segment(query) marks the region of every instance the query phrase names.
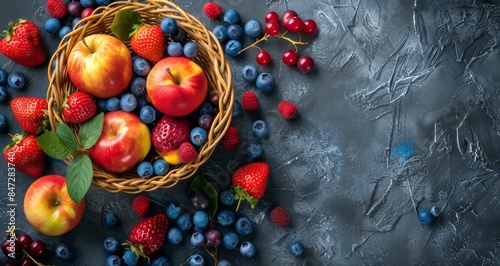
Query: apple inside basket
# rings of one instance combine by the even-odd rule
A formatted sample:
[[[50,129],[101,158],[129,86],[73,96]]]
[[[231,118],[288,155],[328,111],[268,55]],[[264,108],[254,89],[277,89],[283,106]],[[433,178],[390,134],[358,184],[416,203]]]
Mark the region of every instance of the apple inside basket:
[[[49,117],[51,129],[61,135],[63,131],[71,131],[80,145],[64,159],[68,164],[68,188],[71,184],[76,198],[83,197],[89,186],[99,187],[112,192],[136,193],[174,186],[179,181],[193,176],[201,165],[208,160],[230,124],[234,99],[230,66],[225,60],[223,49],[215,36],[195,17],[187,13],[170,1],[157,0],[144,3],[121,1],[96,9],[92,15],[82,20],[73,31],[64,37],[51,59],[48,72],[49,84],[47,95]],[[69,123],[61,112],[66,96],[76,91],[83,91],[92,95],[95,101],[102,103],[113,97],[119,98],[126,94],[131,82],[137,75],[133,73],[132,59],[137,53],[133,51],[130,39],[120,38],[113,23],[118,16],[127,21],[139,17],[142,24],[159,25],[164,18],[175,19],[179,31],[185,31],[186,41],[196,44],[198,51],[194,58],[166,55],[160,60],[150,61],[152,66],[150,73],[145,77],[147,94],[142,102],[158,111],[155,121],[147,124],[140,117],[139,109],[111,111],[103,109],[90,121],[83,124]],[[179,159],[179,143],[159,143],[162,137],[168,136],[173,128],[179,125],[178,134],[185,134],[187,128],[191,130],[198,125],[199,111],[205,104],[211,109],[213,121],[206,129],[206,139],[200,146],[194,145],[196,157],[187,162]],[[153,162],[160,158],[164,159],[171,165],[165,175],[154,175],[144,179],[137,172],[137,166],[144,161]],[[176,36],[164,33],[167,42]],[[168,149],[171,145],[178,145],[175,150]],[[95,143],[85,144],[90,139]],[[87,163],[90,169],[84,168]]]

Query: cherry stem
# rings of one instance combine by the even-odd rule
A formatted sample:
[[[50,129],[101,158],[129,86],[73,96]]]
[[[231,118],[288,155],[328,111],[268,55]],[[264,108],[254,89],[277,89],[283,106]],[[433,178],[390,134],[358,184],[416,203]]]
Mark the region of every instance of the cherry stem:
[[[287,31],[286,31],[282,34],[272,36],[266,33],[264,34],[262,38],[258,39],[252,44],[244,48],[237,53],[240,54],[246,50],[247,50],[251,48],[257,48],[261,51],[262,49],[256,45],[264,41],[266,41],[271,37],[273,37],[287,41],[293,45],[295,49],[295,52],[298,52],[298,45],[305,45],[309,44],[306,42],[302,42],[300,34],[298,34],[299,41],[296,41],[285,35],[289,32]]]

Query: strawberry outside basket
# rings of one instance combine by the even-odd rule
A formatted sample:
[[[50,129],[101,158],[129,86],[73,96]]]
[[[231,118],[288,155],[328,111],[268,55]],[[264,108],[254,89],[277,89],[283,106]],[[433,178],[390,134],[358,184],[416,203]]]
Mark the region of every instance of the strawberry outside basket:
[[[52,128],[58,123],[67,123],[58,109],[62,107],[66,91],[72,92],[77,90],[69,79],[66,69],[66,60],[69,54],[78,41],[91,34],[103,33],[112,35],[110,27],[117,12],[126,9],[138,12],[145,23],[159,25],[163,18],[170,17],[175,19],[179,27],[183,28],[188,33],[188,39],[198,44],[199,50],[198,56],[192,59],[204,69],[209,83],[209,90],[216,90],[218,95],[218,105],[217,112],[214,116],[214,121],[208,132],[207,142],[198,151],[198,156],[193,162],[172,167],[165,176],[154,176],[150,178],[140,178],[134,169],[122,174],[109,173],[93,163],[94,176],[92,182],[92,187],[101,188],[111,192],[123,192],[131,194],[152,191],[159,188],[169,188],[175,186],[178,181],[186,179],[194,175],[200,166],[207,161],[214,151],[218,143],[224,135],[231,122],[234,98],[234,91],[232,85],[232,75],[230,67],[224,56],[224,51],[217,39],[210,30],[208,30],[202,22],[192,15],[184,11],[178,6],[170,1],[164,0],[150,0],[146,2],[122,1],[113,2],[109,5],[97,8],[92,15],[80,21],[73,31],[62,39],[58,48],[54,53],[50,61],[48,69],[48,76],[49,84],[46,97],[49,106],[48,111],[49,120]],[[68,124],[76,134],[78,126]],[[55,66],[51,63],[56,60]],[[129,48],[131,44],[125,43]]]

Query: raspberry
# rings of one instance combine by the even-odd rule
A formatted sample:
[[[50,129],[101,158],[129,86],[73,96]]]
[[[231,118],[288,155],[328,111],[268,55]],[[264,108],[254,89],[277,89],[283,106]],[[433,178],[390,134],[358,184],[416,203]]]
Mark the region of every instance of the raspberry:
[[[134,199],[132,203],[132,208],[133,210],[137,215],[142,217],[146,215],[149,209],[150,203],[150,198],[144,195],[140,195],[135,198]]]
[[[208,18],[215,20],[216,19],[222,14],[222,10],[220,6],[217,3],[213,2],[207,2],[203,7],[204,12]]]
[[[284,208],[280,206],[276,206],[270,213],[270,218],[275,225],[279,227],[284,227],[289,225],[290,223],[290,218],[288,214]]]
[[[297,107],[292,103],[288,101],[284,100],[282,100],[278,105],[278,111],[281,115],[281,116],[287,120],[290,120],[297,116],[297,111],[298,113]]]
[[[182,164],[183,163],[188,163],[194,161],[197,157],[197,152],[193,145],[189,142],[185,142],[181,144],[179,148],[179,158]]]
[[[239,145],[241,141],[238,130],[237,129],[235,126],[229,126],[228,131],[227,129],[226,133],[222,139],[222,143],[223,147],[230,150],[234,149]]]
[[[47,12],[48,12],[51,17],[56,18],[60,18],[64,17],[67,13],[67,7],[63,0],[47,0],[46,5]]]
[[[241,102],[243,109],[248,111],[257,110],[259,107],[259,102],[257,97],[253,91],[247,91],[242,95]]]

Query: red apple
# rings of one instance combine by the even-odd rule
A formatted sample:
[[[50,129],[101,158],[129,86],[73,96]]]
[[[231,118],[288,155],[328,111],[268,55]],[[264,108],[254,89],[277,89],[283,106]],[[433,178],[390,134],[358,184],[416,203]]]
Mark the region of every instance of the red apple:
[[[75,44],[70,53],[67,60],[67,71],[70,79],[77,89],[99,98],[109,98],[120,94],[127,88],[132,78],[133,72],[131,55],[125,44],[118,39],[112,36],[104,34],[91,34]]]
[[[144,159],[150,150],[151,144],[150,131],[148,127],[136,114],[120,110],[107,113],[104,115],[103,128],[100,136],[95,145],[88,150],[88,155],[94,163],[106,170],[115,173],[123,173],[133,168]]]
[[[75,203],[68,193],[65,176],[56,175],[47,175],[39,178],[30,185],[24,197],[24,212],[29,223],[36,229],[42,233],[49,236],[58,236],[66,233],[73,229],[80,221],[83,216],[85,208],[85,199],[82,199],[80,203]]]
[[[164,114],[175,117],[185,116],[196,110],[201,104],[205,100],[208,88],[208,84],[206,76],[202,68],[191,59],[184,57],[166,57],[158,62],[151,70],[147,78],[146,87],[148,95],[154,107]]]

